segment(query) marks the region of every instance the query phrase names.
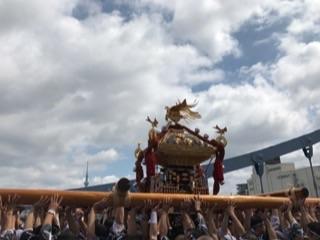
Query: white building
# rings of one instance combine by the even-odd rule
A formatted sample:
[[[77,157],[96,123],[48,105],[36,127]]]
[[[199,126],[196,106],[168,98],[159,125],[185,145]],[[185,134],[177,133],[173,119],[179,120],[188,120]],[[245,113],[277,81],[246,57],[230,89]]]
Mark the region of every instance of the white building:
[[[278,191],[292,187],[305,187],[309,189],[310,196],[316,196],[311,172],[310,167],[306,167],[298,169],[295,169],[294,163],[279,163],[275,164],[264,164],[264,173],[262,177],[262,181],[263,189],[265,193]],[[261,186],[259,177],[253,167],[253,172],[251,176],[247,181],[248,185],[248,191],[250,195],[255,194],[261,194]],[[315,166],[313,167],[318,190],[320,194],[320,166]]]

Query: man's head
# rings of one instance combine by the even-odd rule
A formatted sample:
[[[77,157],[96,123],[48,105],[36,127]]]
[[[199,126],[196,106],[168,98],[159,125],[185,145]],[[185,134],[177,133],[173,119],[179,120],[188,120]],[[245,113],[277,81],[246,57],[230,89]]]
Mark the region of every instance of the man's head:
[[[289,236],[290,234],[290,239],[297,240],[303,240],[304,238],[304,233],[302,227],[298,224],[297,223],[292,225],[291,230]]]
[[[315,210],[315,214],[318,221],[320,220],[320,206],[317,206]]]
[[[312,222],[307,225],[308,227],[308,238],[311,240],[316,240],[320,239],[320,223],[318,222]]]
[[[76,236],[69,230],[67,230],[63,232],[58,236],[57,240],[76,240]]]
[[[292,212],[292,214],[295,219],[298,223],[300,223],[302,214],[300,208],[298,207],[293,207]]]
[[[265,229],[265,225],[262,218],[261,217],[257,215],[253,215],[251,218],[250,222],[251,230],[252,228],[256,236],[259,236],[265,233],[266,227]]]

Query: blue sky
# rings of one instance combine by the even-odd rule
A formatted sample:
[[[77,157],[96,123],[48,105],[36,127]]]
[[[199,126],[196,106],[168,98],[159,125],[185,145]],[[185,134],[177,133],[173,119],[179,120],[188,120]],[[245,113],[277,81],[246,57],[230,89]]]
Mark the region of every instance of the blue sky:
[[[202,132],[214,136],[213,125],[228,126],[228,138],[227,157],[242,154],[286,140],[319,128],[320,108],[320,69],[317,63],[320,56],[319,14],[320,2],[315,0],[277,0],[213,1],[118,0],[113,1],[65,0],[31,1],[5,0],[0,3],[0,52],[2,59],[0,74],[0,178],[2,187],[37,187],[68,188],[82,186],[85,166],[89,160],[91,184],[99,184],[115,180],[122,176],[133,177],[134,150],[138,141],[145,147],[148,125],[145,121],[146,116],[155,117],[164,125],[164,106],[173,104],[179,99],[197,100],[202,119],[187,124],[191,127],[199,127]],[[226,175],[226,185],[222,190],[223,194],[235,191],[235,183],[244,182],[250,177],[251,168]],[[294,162],[299,166],[304,166],[300,152],[286,156],[285,161]]]

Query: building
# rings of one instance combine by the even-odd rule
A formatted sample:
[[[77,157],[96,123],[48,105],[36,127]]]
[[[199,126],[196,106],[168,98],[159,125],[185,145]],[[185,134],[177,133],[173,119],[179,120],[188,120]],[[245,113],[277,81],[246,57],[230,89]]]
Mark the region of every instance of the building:
[[[310,167],[304,167],[306,168],[297,169],[295,173],[295,178],[297,182],[297,186],[303,187],[307,187],[311,196],[316,196],[316,194],[313,183],[312,175]],[[318,193],[320,192],[320,166],[314,166],[313,169],[314,170],[315,180],[317,185]]]
[[[310,196],[316,196],[311,172],[310,167],[307,167],[296,169],[294,163],[270,163],[264,165],[264,173],[261,178],[261,182],[253,167],[253,172],[251,176],[247,181],[248,187],[248,191],[250,195],[259,194],[261,193],[261,184],[264,191],[264,193],[278,191],[292,187],[305,187],[309,189]],[[318,188],[318,192],[320,192],[320,166],[313,166],[317,186]]]
[[[246,183],[243,183],[235,185],[237,186],[237,194],[240,195],[248,195],[248,184]]]

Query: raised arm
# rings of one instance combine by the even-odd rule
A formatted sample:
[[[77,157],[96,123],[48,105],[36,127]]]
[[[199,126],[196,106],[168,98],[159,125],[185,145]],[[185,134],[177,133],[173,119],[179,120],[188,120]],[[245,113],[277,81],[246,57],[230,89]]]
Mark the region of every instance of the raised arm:
[[[129,237],[134,236],[136,236],[138,228],[136,221],[136,217],[137,209],[134,207],[133,207],[128,211],[127,224],[127,233]]]
[[[300,200],[302,201],[298,201],[299,207],[300,205],[301,215],[301,225],[306,232],[307,230],[307,225],[312,222],[315,222],[316,220],[317,219],[312,217],[307,209],[307,208],[304,203],[304,200]],[[309,208],[311,208],[315,207],[313,206],[311,207]]]
[[[43,225],[51,225],[54,217],[57,211],[59,206],[62,201],[62,197],[57,196],[59,195],[53,195],[55,196],[51,197],[49,206],[44,220]]]
[[[159,232],[160,238],[161,239],[168,236],[168,232],[170,227],[170,225],[168,213],[169,210],[172,202],[170,200],[166,199],[162,204],[162,206],[160,210],[159,228]]]
[[[66,217],[70,231],[74,234],[76,235],[74,236],[78,236],[80,231],[80,227],[77,223],[75,217],[73,215],[73,209],[69,207],[67,207],[66,210]]]
[[[147,209],[151,211],[149,219],[149,239],[151,240],[155,240],[157,239],[158,231],[158,217],[159,203],[148,200],[146,203]]]
[[[33,205],[30,211],[27,216],[25,224],[25,230],[28,231],[32,231],[35,223],[36,216],[39,214],[40,214],[41,209],[44,208],[45,205],[48,204],[49,199],[47,197],[41,196],[41,198],[35,203]]]
[[[232,220],[232,224],[233,223],[235,227],[235,231],[237,232],[238,236],[242,236],[246,233],[245,229],[235,213],[235,206],[234,204],[230,204],[227,208],[227,211],[229,216]]]
[[[15,226],[14,215],[13,213],[16,206],[16,203],[19,197],[16,195],[12,195],[14,196],[9,195],[8,198],[7,203],[4,207],[5,211],[5,222],[3,231],[5,235],[7,231],[8,235],[9,234],[15,230]]]
[[[90,239],[94,239],[96,238],[95,231],[95,224],[96,214],[95,209],[96,208],[92,207],[88,216],[88,225],[87,232],[86,236],[87,234],[87,239],[92,240]]]
[[[182,223],[184,231],[185,236],[186,238],[190,237],[190,236],[195,228],[195,224],[194,223],[190,217],[188,213],[188,211],[190,211],[191,206],[191,202],[189,199],[185,199],[180,205],[180,207],[182,218]]]
[[[250,231],[251,227],[251,218],[253,215],[253,209],[251,208],[246,209],[244,211],[245,215],[245,219],[244,223],[245,231],[248,232]]]
[[[208,228],[208,232],[211,237],[215,240],[218,240],[217,230],[216,225],[214,219],[214,213],[215,207],[211,207],[213,208],[209,208],[205,209],[206,214],[205,216]]]
[[[264,221],[268,235],[269,236],[269,240],[276,240],[278,239],[275,231],[273,227],[272,226],[271,222],[267,215],[267,210],[265,210],[262,215],[262,218]]]
[[[285,205],[282,205],[279,209],[279,214],[280,226],[282,230],[283,231],[290,228],[290,225],[288,220],[286,216],[286,213],[287,205],[283,204]]]
[[[41,232],[42,237],[47,240],[51,240],[52,238],[52,224],[56,213],[58,209],[60,204],[62,201],[62,197],[58,196],[59,195],[55,195],[51,197],[49,206],[44,220],[42,225]]]
[[[87,232],[86,233],[87,237],[89,240],[94,239],[96,238],[95,231],[95,225],[96,215],[96,211],[100,211],[106,208],[111,205],[111,198],[107,197],[109,198],[104,198],[93,205],[88,216]]]

